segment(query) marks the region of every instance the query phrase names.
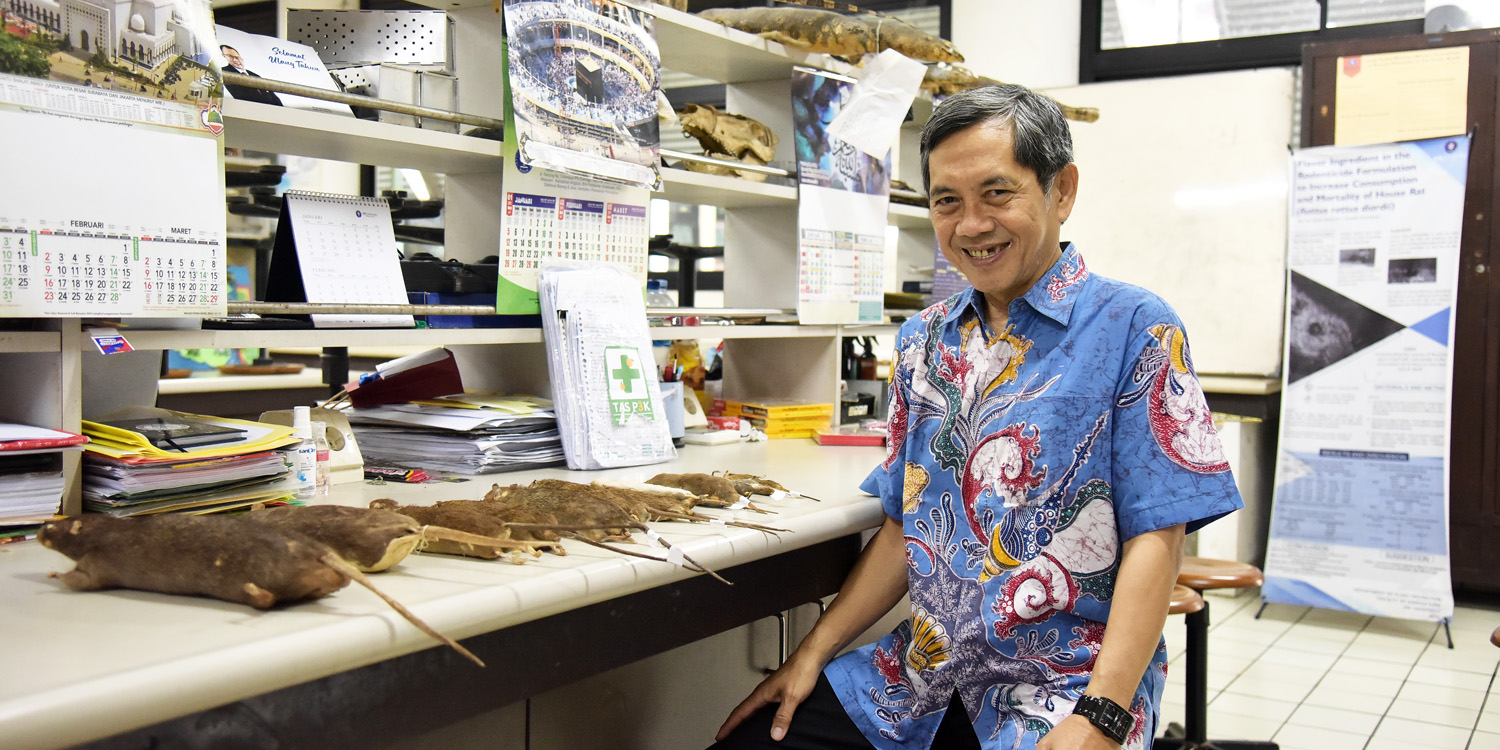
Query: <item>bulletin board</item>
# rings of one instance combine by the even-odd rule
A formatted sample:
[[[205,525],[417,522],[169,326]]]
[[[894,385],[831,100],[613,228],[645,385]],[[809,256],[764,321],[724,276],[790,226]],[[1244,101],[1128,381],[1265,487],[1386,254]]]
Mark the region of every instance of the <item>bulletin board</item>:
[[[1091,271],[1150,289],[1172,305],[1186,325],[1195,366],[1201,373],[1266,376],[1279,374],[1283,331],[1289,144],[1292,138],[1294,81],[1290,68],[1091,84],[1045,92],[1070,105],[1100,108],[1101,118],[1095,123],[1071,123],[1081,184],[1073,213],[1062,228],[1062,240],[1077,242]]]

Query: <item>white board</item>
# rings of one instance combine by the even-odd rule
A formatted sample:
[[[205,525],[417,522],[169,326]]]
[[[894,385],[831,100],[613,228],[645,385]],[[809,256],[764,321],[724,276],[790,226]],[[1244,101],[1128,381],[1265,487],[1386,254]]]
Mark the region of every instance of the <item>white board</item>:
[[[1063,227],[1062,240],[1078,242],[1092,271],[1155,291],[1175,308],[1189,332],[1194,364],[1201,373],[1271,376],[1280,372],[1284,307],[1287,181],[1293,105],[1293,73],[1288,69],[1260,70],[1085,85],[1046,91],[1065,105],[1098,107],[1102,117],[1095,123],[1073,123],[1076,159],[1080,172],[1079,196],[1071,217]]]

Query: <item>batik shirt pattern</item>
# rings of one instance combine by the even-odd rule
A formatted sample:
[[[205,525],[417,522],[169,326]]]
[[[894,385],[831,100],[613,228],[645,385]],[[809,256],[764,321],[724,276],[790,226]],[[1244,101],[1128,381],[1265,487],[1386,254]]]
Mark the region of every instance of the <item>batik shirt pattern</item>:
[[[903,522],[911,604],[910,618],[879,642],[840,657],[825,670],[850,716],[877,748],[927,748],[956,689],[985,748],[1026,750],[1069,714],[1086,687],[1101,645],[1123,541],[1150,531],[1186,523],[1189,531],[1242,506],[1191,361],[1180,321],[1168,305],[1144,289],[1090,274],[1075,246],[1067,245],[1050,271],[1009,309],[1009,326],[999,332],[984,324],[984,297],[971,289],[929,308],[901,327],[893,367],[888,455],[861,487],[881,499],[886,514]],[[1137,722],[1125,748],[1145,750],[1155,733],[1166,665],[1165,643],[1161,643],[1129,707]]]

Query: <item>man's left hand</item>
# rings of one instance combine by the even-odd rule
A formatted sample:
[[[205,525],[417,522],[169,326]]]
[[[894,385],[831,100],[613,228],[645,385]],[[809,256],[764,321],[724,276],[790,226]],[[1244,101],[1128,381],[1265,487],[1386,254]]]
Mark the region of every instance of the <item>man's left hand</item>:
[[[1086,718],[1079,715],[1071,715],[1058,724],[1041,739],[1036,746],[1036,750],[1118,750],[1120,746],[1105,735]]]

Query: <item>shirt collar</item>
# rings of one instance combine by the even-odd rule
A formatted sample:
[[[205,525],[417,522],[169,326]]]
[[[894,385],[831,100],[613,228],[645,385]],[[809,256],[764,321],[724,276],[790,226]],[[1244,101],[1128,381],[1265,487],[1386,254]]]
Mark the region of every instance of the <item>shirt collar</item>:
[[[1064,326],[1068,325],[1077,296],[1089,274],[1081,254],[1073,243],[1066,243],[1063,248],[1060,257],[1043,277],[1021,297],[1036,311]]]
[[[1089,274],[1081,254],[1074,243],[1066,243],[1057,261],[1021,298],[1038,313],[1064,326],[1068,325],[1077,296]],[[964,291],[964,297],[959,301],[958,308],[970,307],[975,314],[984,320],[984,299],[982,294],[971,287]]]

